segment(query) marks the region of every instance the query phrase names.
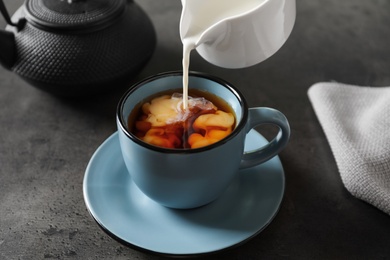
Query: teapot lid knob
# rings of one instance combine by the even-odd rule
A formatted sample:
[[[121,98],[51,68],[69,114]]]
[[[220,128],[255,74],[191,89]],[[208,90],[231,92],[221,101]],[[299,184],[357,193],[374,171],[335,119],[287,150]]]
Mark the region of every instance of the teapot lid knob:
[[[126,0],[64,0],[27,0],[24,5],[27,21],[41,28],[50,30],[71,30],[98,29],[112,23],[109,23],[114,20],[125,11],[126,4]]]

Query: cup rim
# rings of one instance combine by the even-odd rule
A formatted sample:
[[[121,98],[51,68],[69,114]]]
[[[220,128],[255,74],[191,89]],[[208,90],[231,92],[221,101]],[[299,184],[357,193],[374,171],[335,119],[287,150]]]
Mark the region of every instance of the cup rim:
[[[170,153],[187,154],[198,153],[213,149],[228,142],[240,133],[245,126],[248,118],[248,106],[244,97],[240,91],[230,83],[220,78],[203,72],[193,71],[189,71],[189,77],[194,77],[203,78],[217,83],[226,88],[236,96],[242,111],[242,116],[240,121],[231,133],[223,139],[213,144],[197,148],[165,148],[149,144],[143,141],[130,132],[127,128],[127,122],[124,121],[122,114],[125,101],[126,101],[131,94],[151,81],[170,76],[183,76],[183,71],[179,70],[177,71],[171,71],[155,74],[144,79],[132,85],[123,95],[119,101],[116,113],[116,119],[119,123],[120,129],[124,134],[134,142],[143,147],[157,152]]]

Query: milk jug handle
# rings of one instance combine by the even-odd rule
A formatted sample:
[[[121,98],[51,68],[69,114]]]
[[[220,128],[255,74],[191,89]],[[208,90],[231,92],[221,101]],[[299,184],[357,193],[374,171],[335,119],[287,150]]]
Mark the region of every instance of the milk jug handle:
[[[287,118],[279,111],[271,108],[263,107],[257,107],[255,108],[250,108],[248,121],[246,127],[247,133],[252,129],[257,126],[265,124],[269,124],[276,125],[279,129],[278,133],[274,139],[266,145],[258,149],[253,151],[245,152],[242,157],[240,168],[241,169],[252,167],[262,163],[270,159],[279,153],[287,144],[290,137],[290,127]]]

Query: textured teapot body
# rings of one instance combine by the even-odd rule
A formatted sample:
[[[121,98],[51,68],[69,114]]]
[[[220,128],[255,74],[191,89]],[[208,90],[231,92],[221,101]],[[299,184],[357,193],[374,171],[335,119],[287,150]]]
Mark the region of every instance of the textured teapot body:
[[[108,89],[112,89],[114,85],[122,85],[127,83],[149,60],[154,50],[156,42],[155,32],[152,23],[142,9],[132,1],[128,1],[123,11],[111,21],[94,29],[93,26],[75,30],[64,28],[43,28],[26,17],[26,6],[22,6],[12,17],[13,21],[27,20],[21,28],[17,29],[11,26],[7,26],[6,30],[14,32],[14,61],[9,68],[32,85],[52,93],[62,95],[79,95],[99,92]]]

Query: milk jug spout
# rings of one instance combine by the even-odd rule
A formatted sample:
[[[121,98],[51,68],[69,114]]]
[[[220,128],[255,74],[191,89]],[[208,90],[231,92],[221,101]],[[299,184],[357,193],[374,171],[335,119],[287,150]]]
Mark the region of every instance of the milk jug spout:
[[[295,0],[244,0],[240,1],[234,0],[182,0],[183,6],[180,23],[180,35],[183,45],[189,46],[196,50],[205,60],[215,65],[226,68],[242,68],[251,66],[261,62],[268,58],[278,51],[281,46],[285,43],[291,32],[295,21],[296,11]]]

